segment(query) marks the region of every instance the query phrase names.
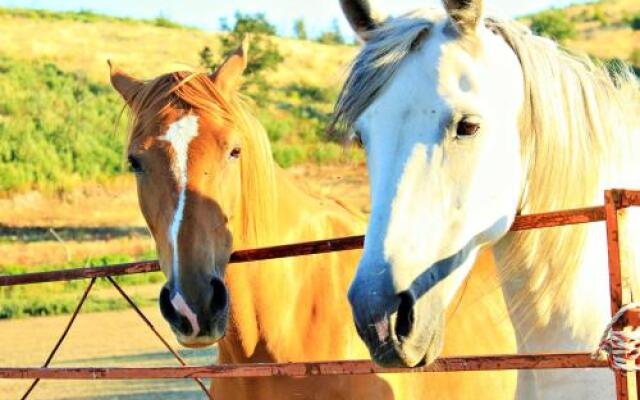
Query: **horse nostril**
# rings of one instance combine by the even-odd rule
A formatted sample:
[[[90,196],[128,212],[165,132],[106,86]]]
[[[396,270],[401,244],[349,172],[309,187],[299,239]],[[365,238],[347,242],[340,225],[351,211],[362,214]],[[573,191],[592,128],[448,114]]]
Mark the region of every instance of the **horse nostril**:
[[[183,335],[188,336],[192,335],[193,329],[188,319],[176,311],[171,301],[172,296],[170,290],[166,286],[161,289],[161,292],[159,298],[159,302],[161,313],[166,320],[178,331]]]
[[[171,296],[170,291],[167,287],[163,287],[160,294],[159,299],[159,303],[162,314],[166,320],[171,321],[176,320],[178,315],[176,311],[172,305],[170,300]]]
[[[412,330],[414,323],[414,310],[415,300],[413,296],[410,292],[406,291],[399,294],[400,302],[397,312],[395,331],[398,340],[402,340],[407,337],[408,337]]]
[[[215,277],[211,281],[212,291],[212,295],[210,305],[211,315],[215,317],[219,312],[225,311],[227,307],[228,299],[227,290],[223,282],[219,278]]]

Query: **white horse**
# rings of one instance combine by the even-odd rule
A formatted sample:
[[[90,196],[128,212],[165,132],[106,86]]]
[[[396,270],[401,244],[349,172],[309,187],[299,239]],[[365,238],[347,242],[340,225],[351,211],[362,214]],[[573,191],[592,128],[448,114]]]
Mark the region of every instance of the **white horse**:
[[[440,353],[443,342],[444,312],[468,274],[481,247],[493,246],[520,352],[593,351],[610,315],[605,229],[603,223],[514,233],[508,232],[515,215],[602,205],[604,188],[640,186],[640,98],[638,80],[624,68],[613,76],[586,58],[567,53],[550,40],[536,36],[518,23],[484,18],[481,0],[444,0],[446,14],[432,10],[417,11],[397,18],[383,18],[364,0],[341,0],[343,10],[364,44],[351,69],[335,110],[334,128],[350,129],[366,149],[370,179],[372,209],[364,252],[349,292],[356,327],[374,359],[380,364],[410,366],[433,361]],[[518,380],[518,399],[614,399],[615,387],[612,371],[602,370],[555,370],[520,372]],[[636,261],[640,228],[640,215],[630,210],[624,213],[621,234],[625,284],[640,294],[640,270]],[[469,349],[473,348],[474,338],[469,336]]]

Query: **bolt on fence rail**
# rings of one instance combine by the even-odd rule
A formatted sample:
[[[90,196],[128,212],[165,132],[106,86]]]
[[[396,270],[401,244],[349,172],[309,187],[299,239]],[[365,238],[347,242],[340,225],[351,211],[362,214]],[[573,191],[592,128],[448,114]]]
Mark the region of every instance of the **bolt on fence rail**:
[[[465,357],[442,357],[429,366],[417,368],[382,368],[367,360],[239,365],[187,366],[181,361],[182,367],[142,368],[45,368],[56,351],[55,347],[44,368],[0,368],[0,379],[119,379],[218,378],[259,377],[279,376],[302,377],[329,375],[356,375],[367,374],[472,371],[489,370],[571,368],[608,368],[608,362],[593,360],[590,353],[564,353],[500,355]],[[605,206],[521,216],[516,217],[511,230],[516,231],[563,226],[602,221],[606,222],[611,294],[611,309],[614,314],[621,308],[623,299],[618,223],[618,210],[634,206],[640,206],[640,191],[620,190],[607,190],[604,197]],[[110,278],[114,276],[156,271],[160,268],[155,260],[135,263],[8,276],[0,276],[0,287],[25,284],[82,279],[108,278],[127,300],[126,293]],[[363,247],[364,236],[349,237],[248,250],[237,251],[232,254],[230,263],[237,263],[359,249]],[[629,396],[626,373],[615,370],[617,399],[626,400]],[[615,327],[620,330],[628,326],[640,327],[640,309],[627,313]],[[133,302],[128,299],[129,303],[153,330],[152,326]],[[76,311],[59,341],[61,343],[76,316]],[[636,384],[637,396],[640,400],[640,387]],[[210,396],[200,381],[197,381],[205,393]],[[636,373],[636,382],[640,384],[640,373]],[[88,295],[91,285],[83,296],[83,300]]]

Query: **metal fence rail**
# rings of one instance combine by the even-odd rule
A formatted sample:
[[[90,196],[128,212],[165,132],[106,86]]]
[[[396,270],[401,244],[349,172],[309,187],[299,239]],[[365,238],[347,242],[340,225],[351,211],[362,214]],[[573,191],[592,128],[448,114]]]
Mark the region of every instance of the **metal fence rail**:
[[[27,397],[40,379],[173,379],[177,378],[194,379],[206,394],[211,396],[198,378],[211,378],[267,377],[272,376],[302,377],[334,375],[358,375],[376,373],[409,373],[528,369],[573,368],[609,368],[608,362],[594,361],[589,353],[567,353],[500,355],[461,357],[443,357],[427,367],[413,368],[381,368],[368,360],[238,365],[186,366],[180,358],[181,367],[143,368],[48,368],[49,363],[66,335],[91,288],[91,283],[83,295],[81,302],[43,368],[0,368],[0,379],[36,379],[23,398]],[[563,226],[602,221],[606,222],[611,294],[611,308],[614,315],[623,304],[622,273],[620,259],[618,220],[618,210],[634,206],[640,206],[640,191],[618,190],[605,191],[604,206],[546,213],[516,217],[511,230],[516,231]],[[0,276],[0,287],[5,286],[83,279],[107,278],[174,355],[175,351],[159,335],[153,326],[126,294],[111,277],[115,276],[158,271],[159,267],[156,261],[141,262],[100,267],[84,268],[9,276]],[[363,247],[364,236],[340,238],[233,252],[230,263],[238,263],[358,249]],[[615,371],[617,399],[624,400],[629,398],[626,372]],[[640,326],[640,310],[631,310],[616,324],[616,329],[621,330],[628,326]],[[640,388],[636,384],[638,400],[640,400]],[[636,376],[636,382],[640,383],[640,372]]]
[[[0,368],[0,378],[27,379],[126,379],[223,378],[254,378],[275,376],[300,378],[302,377],[375,374],[439,372],[482,371],[494,371],[520,369],[591,368],[608,368],[608,363],[594,360],[589,353],[551,353],[547,354],[529,354],[477,356],[443,357],[426,367],[410,368],[381,368],[369,360],[287,363],[257,364],[233,364],[201,366],[140,368]]]
[[[72,269],[7,276],[0,276],[0,287],[27,284],[85,279],[160,271],[158,261],[143,261],[141,262],[129,263],[98,267]],[[361,249],[364,243],[364,236],[353,236],[349,237],[315,241],[247,250],[240,250],[232,253],[229,263],[239,263],[318,254],[341,251]],[[521,216],[517,216],[510,231],[520,231],[532,229],[554,227],[604,221],[605,217],[605,207],[594,207],[589,208]]]

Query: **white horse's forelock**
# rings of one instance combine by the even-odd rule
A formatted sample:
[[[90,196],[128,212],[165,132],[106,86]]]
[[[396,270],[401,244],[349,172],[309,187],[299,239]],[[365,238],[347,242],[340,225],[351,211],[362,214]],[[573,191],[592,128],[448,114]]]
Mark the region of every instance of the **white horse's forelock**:
[[[381,90],[392,78],[402,62],[429,34],[433,26],[433,16],[438,15],[435,10],[427,9],[413,12],[399,18],[391,19],[387,22],[368,34],[369,38],[351,66],[349,74],[335,106],[331,129],[339,132],[350,128],[358,117],[377,97]]]

